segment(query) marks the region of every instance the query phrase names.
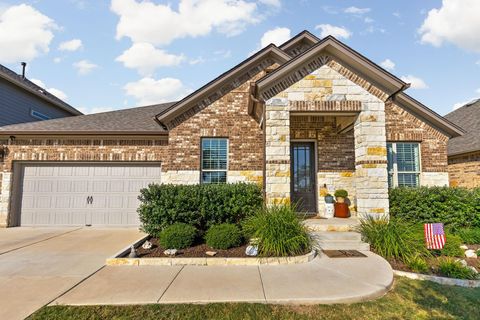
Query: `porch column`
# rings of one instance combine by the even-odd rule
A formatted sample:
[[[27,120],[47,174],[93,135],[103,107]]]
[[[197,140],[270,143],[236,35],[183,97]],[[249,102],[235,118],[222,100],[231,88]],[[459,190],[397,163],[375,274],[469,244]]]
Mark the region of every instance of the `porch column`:
[[[267,204],[279,204],[283,203],[290,204],[290,127],[289,104],[287,99],[283,98],[272,98],[266,102],[265,107],[265,162],[266,160],[265,184],[266,198]]]
[[[389,214],[388,187],[387,159],[386,138],[384,103],[379,101],[377,102],[364,102],[362,106],[362,110],[357,119],[354,126],[355,154],[355,178],[357,202],[357,212],[360,217],[370,215],[375,215],[380,216]]]

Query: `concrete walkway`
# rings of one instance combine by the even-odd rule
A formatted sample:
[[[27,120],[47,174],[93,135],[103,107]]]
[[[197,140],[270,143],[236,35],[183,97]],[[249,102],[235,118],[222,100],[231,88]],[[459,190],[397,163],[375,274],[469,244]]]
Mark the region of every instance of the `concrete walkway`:
[[[104,268],[56,300],[51,304],[76,305],[176,303],[250,302],[265,303],[342,303],[355,302],[380,297],[388,291],[393,281],[393,274],[390,265],[382,258],[370,252],[366,252],[368,258],[329,258],[325,256],[319,257],[309,263],[294,265],[270,266],[130,266],[110,266]]]
[[[137,229],[106,229],[84,228],[22,228],[0,229],[0,319],[7,319],[12,320],[25,318],[39,308],[49,303],[104,266],[105,259],[142,236]]]

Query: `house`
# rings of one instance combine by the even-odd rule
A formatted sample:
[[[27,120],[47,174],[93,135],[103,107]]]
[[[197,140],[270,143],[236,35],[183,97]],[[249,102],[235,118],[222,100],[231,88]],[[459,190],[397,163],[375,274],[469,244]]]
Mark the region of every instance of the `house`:
[[[24,62],[22,76],[0,64],[0,126],[43,120],[81,115],[82,113],[68,104],[32,82],[25,77],[25,69],[26,65]]]
[[[469,188],[480,187],[480,99],[477,99],[446,115],[445,118],[459,126],[466,132],[463,136],[452,138],[448,143],[448,168],[450,179],[450,185]]]
[[[137,209],[139,189],[151,182],[186,184],[235,182],[241,181],[262,183],[267,203],[299,202],[299,209],[308,212],[324,212],[323,191],[342,188],[348,190],[353,215],[388,214],[388,186],[448,185],[447,158],[447,139],[463,134],[460,129],[403,92],[409,85],[333,37],[319,39],[305,30],[279,47],[272,44],[264,48],[178,102],[40,122],[6,126],[0,129],[0,143],[3,147],[3,179],[0,209],[3,224],[8,226],[29,225],[138,225]]]

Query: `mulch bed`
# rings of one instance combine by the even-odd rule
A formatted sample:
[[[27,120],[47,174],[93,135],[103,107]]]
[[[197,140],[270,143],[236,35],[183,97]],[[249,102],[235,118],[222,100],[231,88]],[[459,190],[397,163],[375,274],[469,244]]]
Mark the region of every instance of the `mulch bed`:
[[[198,258],[210,257],[205,252],[209,251],[213,251],[218,253],[213,257],[228,257],[251,258],[257,258],[248,256],[245,253],[246,248],[248,245],[246,244],[239,247],[233,248],[226,250],[212,249],[205,244],[199,243],[191,247],[177,251],[176,257],[184,258],[191,257],[200,257]],[[141,246],[137,248],[137,255],[141,258],[168,257],[163,252],[167,249],[162,247],[159,243],[157,238],[150,238],[149,240],[153,245],[151,249],[143,249]]]

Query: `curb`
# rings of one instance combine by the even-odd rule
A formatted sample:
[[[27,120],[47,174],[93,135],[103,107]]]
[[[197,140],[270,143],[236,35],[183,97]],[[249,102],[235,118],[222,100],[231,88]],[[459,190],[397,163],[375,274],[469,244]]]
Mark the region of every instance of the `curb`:
[[[179,258],[118,258],[122,255],[129,252],[130,246],[113,257],[106,260],[106,266],[154,266],[152,265],[160,266],[189,265],[203,266],[220,265],[283,265],[307,263],[313,260],[316,255],[316,251],[314,250],[307,254],[301,256],[287,257],[246,258],[224,258],[220,257]],[[143,240],[138,240],[134,245],[141,242]]]
[[[480,280],[470,280],[451,278],[436,276],[416,273],[396,270],[393,270],[393,273],[398,276],[404,277],[415,280],[426,280],[430,281],[444,285],[458,286],[471,288],[475,288],[480,287]]]

